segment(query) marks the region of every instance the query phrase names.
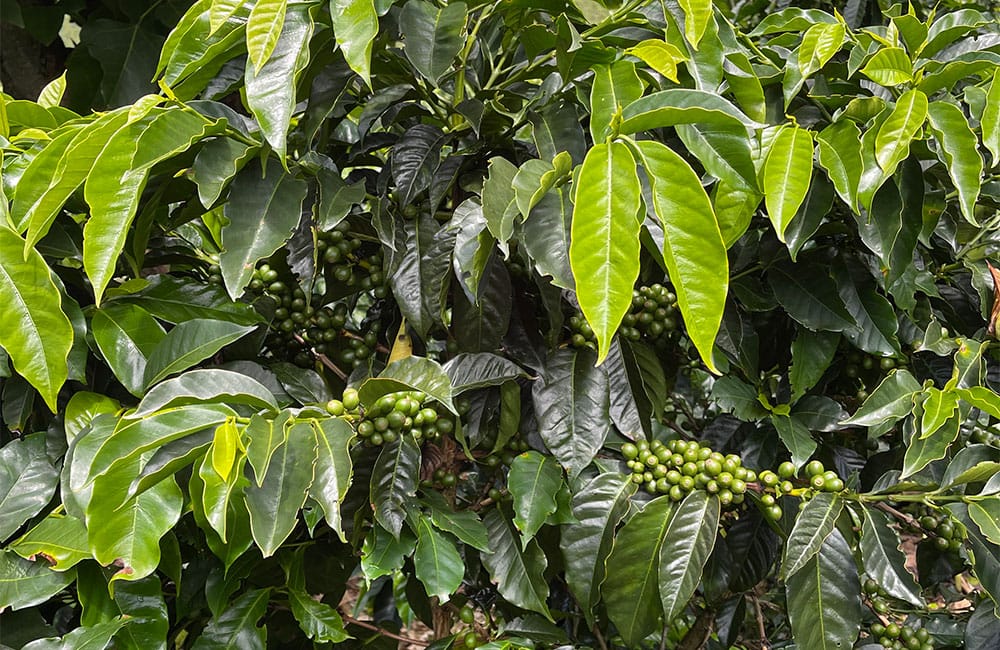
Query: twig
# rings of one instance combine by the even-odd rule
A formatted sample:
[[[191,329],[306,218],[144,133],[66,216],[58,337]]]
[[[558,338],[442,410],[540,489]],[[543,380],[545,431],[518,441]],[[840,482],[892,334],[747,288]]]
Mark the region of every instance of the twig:
[[[593,633],[601,650],[608,650],[607,645],[598,627],[595,625],[592,630]]]
[[[768,650],[766,634],[764,624],[763,616],[759,599],[754,593],[751,597],[755,607],[755,615],[758,626],[758,630],[761,641],[761,650]]]
[[[896,509],[884,502],[876,502],[875,507],[889,514],[914,527],[920,527],[918,521],[913,517]]]
[[[295,340],[301,344],[309,348],[310,350],[322,364],[336,374],[342,381],[346,381],[348,376],[338,367],[324,354],[316,352],[297,332],[294,336]]]
[[[342,618],[346,622],[378,633],[383,636],[402,642],[422,647],[426,647],[430,645],[428,642],[399,635],[379,627],[369,622],[360,620],[346,614],[341,613]]]

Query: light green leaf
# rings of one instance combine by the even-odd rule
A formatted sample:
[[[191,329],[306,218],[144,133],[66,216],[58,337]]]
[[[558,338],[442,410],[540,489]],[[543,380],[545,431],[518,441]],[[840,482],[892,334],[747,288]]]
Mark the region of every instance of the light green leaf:
[[[232,419],[228,419],[215,429],[213,440],[206,456],[211,459],[211,467],[223,481],[228,481],[233,470],[236,459],[237,449],[239,445],[240,432],[235,423]],[[224,531],[219,531],[221,536],[225,539]]]
[[[91,330],[95,341],[102,355],[118,379],[129,392],[137,396],[142,395],[145,385],[143,379],[149,356],[166,334],[161,324],[146,311],[137,305],[114,303],[95,311],[91,323]]]
[[[713,93],[700,90],[675,88],[657,92],[641,97],[624,108],[620,132],[627,134],[680,124],[708,124],[725,125],[740,124],[750,127],[762,126],[749,118],[730,102]]]
[[[245,434],[247,438],[247,456],[254,473],[257,486],[261,487],[274,453],[287,439],[290,425],[291,413],[285,409],[276,417],[272,419],[259,414],[252,416],[245,429]]]
[[[696,51],[713,15],[713,5],[712,0],[680,0],[679,3],[684,12],[684,30],[685,38]]]
[[[927,115],[931,130],[939,146],[939,154],[945,164],[951,179],[958,193],[960,210],[965,219],[974,226],[978,226],[975,211],[980,191],[983,168],[983,161],[978,150],[978,139],[971,129],[961,109],[951,103],[936,101],[929,104]]]
[[[891,526],[888,516],[873,507],[865,507],[860,544],[861,555],[865,571],[871,577],[892,596],[910,603],[918,607],[924,607],[924,602],[920,595],[920,590],[913,576],[905,569],[906,559],[900,548],[901,542],[896,530]]]
[[[635,144],[649,179],[654,209],[664,228],[664,258],[690,338],[709,369],[716,373],[712,351],[722,318],[728,287],[729,268],[726,248],[710,202],[697,176],[684,159],[664,145],[649,140]]]
[[[704,166],[707,172],[731,186],[756,192],[757,186],[757,177],[746,128],[742,126],[726,125],[700,126],[683,124],[675,127],[678,135],[690,153],[694,154]]]
[[[631,303],[632,288],[638,276],[640,247],[639,239],[640,221],[637,215],[641,204],[641,189],[634,159],[627,146],[621,143],[603,143],[594,146],[588,153],[579,173],[576,183],[569,255],[581,310],[595,333],[598,346],[598,365],[606,358],[613,336]]]
[[[798,51],[798,68],[802,77],[807,78],[824,67],[829,60],[839,51],[844,40],[846,29],[844,24],[839,22],[835,24],[821,23],[815,24],[808,28],[805,33]]]
[[[812,177],[813,145],[812,135],[808,130],[793,126],[786,126],[778,133],[773,142],[764,165],[762,177],[766,208],[779,239],[784,242],[785,230],[807,195]]]
[[[61,75],[47,84],[41,91],[38,97],[37,102],[39,105],[46,108],[58,106],[61,102],[66,88],[66,72],[64,71]]]
[[[252,56],[247,65],[245,87],[247,105],[260,125],[262,134],[284,163],[287,143],[287,134],[296,102],[296,92],[300,74],[307,67],[310,57],[309,43],[314,30],[311,5],[292,2],[286,10],[282,7],[282,17],[278,24],[280,34],[273,49],[273,54],[269,54],[265,62],[257,63]],[[255,15],[262,4],[268,4],[268,0],[264,0],[254,5],[248,25],[248,48]]]
[[[863,160],[861,152],[861,132],[852,120],[842,119],[825,128],[817,135],[819,165],[824,168],[842,200],[853,208],[857,205],[857,193],[863,167]]]
[[[453,543],[433,528],[428,518],[420,517],[417,522],[417,541],[415,553],[413,558],[416,577],[420,580],[429,596],[436,596],[441,603],[446,603],[461,585],[464,574],[464,563]]]
[[[991,168],[996,168],[1000,161],[1000,67],[994,74],[988,91],[981,120],[981,127],[983,144],[991,154]]]
[[[648,66],[674,83],[679,83],[677,75],[677,65],[687,60],[687,56],[677,47],[665,41],[657,39],[649,39],[641,42],[627,50],[628,54],[635,56],[640,59]]]
[[[984,537],[995,545],[1000,545],[1000,497],[994,496],[978,500],[968,505],[968,512],[970,517],[979,527]]]
[[[786,598],[792,633],[799,647],[811,650],[843,650],[852,647],[859,633],[861,618],[860,582],[856,564],[849,545],[838,529],[834,530],[826,539],[819,552],[812,556],[803,568],[788,578],[786,585]]]
[[[246,488],[246,501],[250,514],[250,522],[254,539],[265,558],[273,555],[292,532],[298,520],[298,513],[304,504],[313,483],[317,458],[317,441],[309,425],[304,423],[292,426],[285,444],[279,446],[272,459],[260,487],[252,483]]]
[[[61,308],[63,297],[43,256],[30,247],[24,255],[26,242],[0,219],[0,304],[5,305],[4,316],[0,320],[0,345],[9,355],[15,370],[39,391],[51,411],[55,412],[58,393],[69,375],[67,360],[73,344],[74,334],[71,322]]]
[[[248,375],[218,368],[192,370],[156,385],[145,395],[134,411],[125,417],[130,418],[138,418],[147,416],[157,411],[168,407],[196,403],[215,402],[245,404],[257,409],[276,410],[278,407],[273,394],[259,382]]]
[[[211,33],[215,32],[226,23],[227,20],[236,13],[237,9],[243,4],[242,0],[211,0],[211,6],[209,10],[209,20]]]
[[[544,576],[547,565],[546,556],[533,539],[522,552],[517,533],[508,525],[509,517],[494,507],[484,515],[484,523],[487,528],[491,544],[491,552],[482,554],[481,559],[501,596],[513,605],[541,614],[551,621],[552,617],[546,604],[549,588]]]
[[[615,129],[615,124],[623,108],[642,96],[644,88],[633,63],[626,60],[620,60],[608,65],[599,65],[594,67],[594,76],[590,97],[590,132],[594,143],[602,143]]]
[[[23,559],[11,550],[1,550],[0,555],[0,610],[18,610],[38,605],[46,601],[72,583],[76,577],[74,570],[59,572],[51,570],[43,560],[34,562]]]
[[[96,487],[86,512],[87,541],[94,558],[105,566],[115,564],[118,568],[111,580],[137,580],[151,574],[159,565],[161,553],[160,540],[177,522],[181,514],[184,498],[175,480],[171,477],[163,481],[117,508],[118,499],[101,494]],[[123,495],[129,483],[125,480],[119,487]]]
[[[659,550],[659,592],[665,621],[671,621],[684,611],[702,579],[702,573],[716,542],[722,505],[717,497],[701,490],[693,490],[681,503],[673,514]]]
[[[177,109],[167,109],[156,111],[116,132],[95,161],[84,186],[84,196],[91,209],[84,230],[83,263],[94,290],[97,305],[112,278],[151,169],[154,165],[187,149],[194,143],[218,128],[217,124],[194,112]]]
[[[334,35],[348,65],[371,87],[370,62],[372,50],[372,43],[378,32],[378,17],[373,0],[331,0],[330,9],[333,25]]]
[[[962,418],[960,414],[956,414],[948,420],[932,435],[926,438],[921,438],[916,432],[909,441],[904,457],[901,478],[906,478],[915,474],[932,462],[944,458],[947,453],[948,449],[958,436],[960,426]],[[919,408],[915,408],[914,413],[915,418],[920,417]]]
[[[423,0],[408,0],[399,15],[399,26],[404,39],[404,52],[407,58],[421,75],[434,84],[450,69],[454,60],[464,45],[463,32],[465,28],[468,10],[465,2],[452,2],[441,8]]]
[[[892,87],[911,81],[913,76],[912,62],[903,48],[895,47],[887,47],[878,51],[861,70],[861,72],[880,85]]]
[[[995,418],[1000,419],[1000,396],[987,387],[981,386],[970,386],[972,387],[957,389],[956,391],[961,399],[973,406],[987,413]]]
[[[88,531],[81,520],[71,516],[50,514],[9,547],[11,549],[26,559],[33,560],[39,555],[50,563],[50,568],[55,571],[64,571],[74,566],[81,561],[93,557],[86,543]]]
[[[955,391],[949,390],[943,391],[932,386],[925,390],[926,398],[923,403],[923,413],[921,421],[919,438],[923,439],[929,437],[939,430],[954,413],[958,407],[958,395]]]
[[[184,370],[210,357],[227,345],[249,333],[254,328],[219,320],[193,319],[177,325],[169,332],[163,338],[150,353],[144,374],[144,383],[146,387],[152,386],[170,375]]]
[[[926,95],[918,90],[910,90],[899,97],[894,108],[878,131],[875,140],[875,153],[877,162],[887,176],[892,174],[900,162],[908,156],[911,142],[923,124],[927,115],[928,103]]]
[[[340,506],[351,484],[353,467],[349,447],[355,436],[355,432],[347,422],[337,417],[320,420],[312,420],[311,425],[317,442],[318,454],[315,479],[310,489],[310,496],[321,505],[328,525],[339,535],[342,541],[346,541],[341,525],[341,517]]]
[[[263,66],[270,58],[275,49],[285,21],[287,0],[260,0],[254,4],[249,16],[246,27],[246,43],[249,60],[258,73]]]
[[[893,371],[886,377],[864,402],[855,414],[846,420],[842,424],[849,426],[878,426],[901,419],[911,412],[913,406],[914,394],[921,390],[921,385],[908,370],[902,369]]]
[[[649,502],[625,524],[615,537],[610,556],[606,560],[606,577],[601,591],[609,617],[618,629],[627,647],[638,647],[643,638],[660,629],[659,622],[662,612],[659,589],[659,568],[662,545],[668,529],[673,503],[664,495]]]
[[[522,534],[522,548],[525,548],[550,515],[557,510],[556,496],[562,484],[562,471],[554,457],[543,455],[535,451],[529,451],[516,456],[511,466],[508,478],[508,488],[513,498],[515,516],[513,520],[515,525]]]
[[[843,508],[843,502],[836,494],[826,493],[819,493],[805,503],[804,507],[795,519],[795,523],[785,545],[784,556],[781,567],[781,577],[786,580],[808,565],[810,560],[819,552],[825,541],[834,529],[837,520]]]
[[[307,190],[306,183],[285,172],[275,160],[269,159],[264,177],[258,164],[251,164],[237,175],[230,188],[230,199],[225,208],[225,215],[229,222],[222,230],[222,241],[224,249],[220,255],[220,267],[230,297],[235,301],[249,282],[258,261],[273,254],[289,237],[300,219],[302,206]]]

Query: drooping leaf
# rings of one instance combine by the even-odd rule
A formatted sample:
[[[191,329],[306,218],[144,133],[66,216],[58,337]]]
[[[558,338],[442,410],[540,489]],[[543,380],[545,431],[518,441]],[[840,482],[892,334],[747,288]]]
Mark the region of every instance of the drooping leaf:
[[[552,617],[546,604],[549,588],[543,576],[548,563],[546,557],[534,539],[522,550],[516,531],[508,523],[508,516],[497,509],[491,509],[484,516],[483,521],[487,528],[491,544],[491,552],[482,554],[482,561],[492,579],[496,582],[499,593],[509,602],[517,606],[541,614],[552,621]]]
[[[373,41],[378,32],[378,17],[373,0],[331,0],[330,11],[333,23],[334,35],[348,65],[370,86],[370,64]]]
[[[315,599],[309,594],[298,589],[290,591],[289,599],[293,615],[299,623],[300,627],[307,637],[317,643],[340,643],[352,637],[346,632],[342,618],[336,609],[325,603]]]
[[[372,473],[371,486],[371,500],[374,510],[376,521],[395,537],[399,537],[405,517],[405,509],[408,502],[414,497],[419,481],[421,454],[420,446],[410,436],[404,435],[395,442],[384,445]]]
[[[63,571],[73,567],[81,561],[92,557],[86,542],[87,532],[85,525],[81,520],[71,516],[50,514],[9,547],[11,549],[25,559],[34,560],[37,556],[43,558],[50,563],[52,570]]]
[[[55,411],[58,393],[68,376],[67,359],[73,344],[74,334],[72,324],[62,309],[62,295],[47,264],[40,254],[31,247],[25,256],[25,241],[0,220],[0,303],[6,306],[4,318],[0,318],[0,345],[8,354],[15,370],[39,392],[50,410]]]
[[[449,378],[452,388],[453,395],[458,395],[469,390],[499,385],[526,375],[516,363],[498,355],[490,353],[461,353],[452,357],[443,367]]]
[[[919,588],[913,577],[905,568],[905,557],[900,548],[901,543],[897,532],[891,527],[889,518],[879,510],[869,507],[864,509],[865,515],[863,523],[860,544],[861,555],[866,573],[874,579],[892,596],[908,602],[919,607],[923,606]]]
[[[640,247],[639,240],[640,221],[638,217],[641,190],[635,161],[628,147],[621,143],[602,143],[594,146],[588,153],[579,173],[575,191],[569,255],[581,310],[594,331],[598,346],[597,363],[601,363],[607,354],[611,340],[630,304],[632,288],[638,276]]]
[[[795,402],[811,388],[817,384],[831,364],[841,338],[834,333],[826,332],[814,332],[804,328],[799,330],[791,346],[792,362],[789,371],[789,379],[792,390],[791,402]]]
[[[562,484],[562,471],[554,458],[534,451],[528,451],[517,456],[511,466],[508,478],[508,489],[512,495],[515,514],[514,523],[522,535],[522,549],[532,539],[547,519],[557,508],[556,495]]]
[[[716,94],[701,90],[676,88],[656,92],[636,100],[624,109],[620,133],[627,134],[681,124],[742,125],[752,127],[760,126],[744,114],[730,102]]]
[[[433,528],[429,519],[422,517],[417,522],[417,542],[414,557],[415,575],[423,584],[428,595],[437,597],[443,603],[448,601],[461,585],[465,570],[464,562],[452,542]]]
[[[826,539],[819,552],[812,556],[803,568],[787,579],[786,587],[788,610],[792,632],[800,646],[818,650],[845,650],[852,647],[859,632],[861,616],[860,582],[855,562],[849,546],[839,530],[834,530]]]
[[[995,545],[1000,545],[1000,509],[1000,497],[994,496],[978,500],[968,505],[968,512],[971,519],[978,525],[983,536]]]
[[[286,18],[287,0],[263,0],[254,4],[247,21],[246,34],[247,51],[251,63],[258,72],[270,58],[275,50]]]
[[[807,566],[820,550],[828,537],[834,529],[837,520],[843,508],[843,502],[838,495],[829,493],[819,493],[805,503],[804,508],[799,512],[785,546],[784,558],[781,567],[781,577],[786,580]]]
[[[853,329],[856,325],[838,293],[838,286],[825,270],[818,266],[790,265],[780,264],[769,268],[767,279],[776,299],[792,318],[813,331],[845,331]]]
[[[341,524],[340,506],[351,483],[353,466],[349,451],[349,447],[356,433],[344,420],[337,418],[329,418],[312,422],[312,427],[317,443],[318,453],[315,479],[310,489],[310,496],[320,504],[328,525],[344,540]]]
[[[360,386],[359,395],[362,404],[371,405],[379,398],[388,393],[409,390],[421,391],[452,412],[458,415],[452,400],[453,393],[450,379],[444,368],[434,361],[425,357],[409,356],[390,363],[376,378],[369,379]]]
[[[704,35],[709,23],[713,18],[713,3],[709,0],[681,0],[679,3],[684,12],[684,33],[686,39],[696,51],[699,43]]]
[[[264,650],[266,646],[267,632],[266,626],[258,627],[257,623],[266,613],[270,595],[270,589],[255,589],[242,594],[226,607],[225,611],[212,618],[194,644],[191,650],[224,650],[236,648],[248,650]]]
[[[292,426],[286,441],[274,453],[261,486],[251,483],[246,489],[246,500],[250,515],[251,528],[255,542],[265,557],[272,556],[292,532],[298,520],[298,513],[304,504],[314,481],[317,458],[317,442],[309,424],[303,423]]]
[[[468,10],[465,2],[453,2],[441,8],[423,0],[409,0],[404,6],[399,17],[400,30],[404,38],[404,52],[407,58],[420,74],[430,82],[435,83],[451,68],[452,63],[464,44],[462,36],[465,26]]]
[[[927,115],[931,131],[938,143],[941,156],[959,196],[959,205],[963,216],[972,225],[978,225],[975,210],[979,195],[984,162],[978,151],[978,140],[961,110],[955,105],[940,100],[928,104]]]
[[[928,108],[927,95],[916,89],[907,92],[900,96],[891,112],[879,129],[875,141],[875,152],[876,160],[886,176],[891,175],[899,164],[909,153],[910,143],[926,119]]]
[[[720,501],[716,496],[701,490],[693,490],[681,503],[673,514],[659,551],[659,592],[665,621],[672,620],[685,610],[689,601],[702,579],[702,572],[716,542],[721,511]]]
[[[838,194],[845,203],[852,207],[857,206],[857,189],[860,182],[863,163],[861,152],[861,133],[855,123],[846,119],[835,122],[817,134],[818,162],[827,172]]]
[[[546,362],[543,379],[533,386],[534,405],[540,432],[547,447],[572,478],[579,474],[590,462],[603,445],[612,426],[609,413],[607,375],[600,369],[593,367],[592,354],[564,350],[554,354]]]
[[[650,141],[636,143],[641,162],[648,175],[653,197],[653,207],[663,226],[664,238],[664,259],[689,336],[709,369],[716,373],[712,351],[722,318],[728,287],[729,266],[726,248],[710,202],[696,174],[680,156],[664,145]]]
[[[274,411],[278,408],[273,394],[258,381],[244,374],[217,368],[192,370],[158,384],[146,393],[135,410],[127,417],[134,418],[144,417],[164,408],[194,403],[217,402],[243,404],[259,409]]]
[[[983,143],[991,155],[991,168],[996,168],[1000,161],[1000,68],[994,74],[988,91],[981,120],[981,127]]]
[[[798,468],[802,466],[815,451],[817,445],[808,428],[797,415],[783,415],[775,413],[771,415],[771,422],[774,426],[782,443],[790,453],[793,464]]]
[[[256,163],[249,165],[237,174],[230,187],[230,199],[225,208],[225,214],[230,223],[222,228],[222,241],[224,249],[220,255],[220,265],[226,288],[233,300],[239,297],[249,282],[258,261],[273,254],[290,235],[299,221],[307,187],[304,182],[286,173],[276,161],[269,159],[265,174]]]
[[[662,544],[667,533],[673,504],[666,495],[647,503],[642,510],[630,519],[615,537],[611,552],[606,561],[606,578],[600,590],[610,618],[629,647],[636,647],[643,638],[660,628],[658,622],[662,615],[659,587],[659,567]]]

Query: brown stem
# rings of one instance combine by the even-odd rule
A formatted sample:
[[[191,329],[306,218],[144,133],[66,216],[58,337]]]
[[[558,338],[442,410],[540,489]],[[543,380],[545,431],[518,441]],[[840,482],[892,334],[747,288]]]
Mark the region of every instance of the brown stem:
[[[318,353],[297,333],[293,335],[296,341],[310,349],[310,350],[322,364],[333,372],[343,381],[347,381],[347,374],[345,373],[330,360],[325,354]]]
[[[600,632],[599,628],[595,625],[592,630],[599,647],[602,650],[608,650],[607,645],[603,637]]]
[[[920,527],[919,522],[913,517],[896,509],[884,502],[875,502],[875,507],[889,514],[914,527]]]
[[[376,632],[383,636],[402,642],[422,647],[426,647],[430,645],[429,643],[424,641],[407,637],[393,633],[369,622],[360,620],[343,613],[341,615],[345,622]]]
[[[751,598],[755,607],[755,615],[758,626],[758,630],[761,642],[761,650],[767,650],[768,648],[766,635],[763,616],[760,602],[756,595],[752,595]]]

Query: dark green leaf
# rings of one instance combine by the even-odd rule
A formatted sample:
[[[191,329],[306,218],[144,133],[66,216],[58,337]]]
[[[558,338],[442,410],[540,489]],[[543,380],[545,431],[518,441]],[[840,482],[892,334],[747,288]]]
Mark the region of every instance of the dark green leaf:
[[[398,539],[406,514],[406,506],[415,495],[419,479],[421,456],[421,448],[409,435],[403,435],[396,442],[384,445],[373,470],[371,484],[371,501],[374,508],[376,521]]]
[[[491,509],[483,517],[490,539],[492,552],[481,554],[482,562],[497,585],[498,592],[511,604],[539,613],[552,620],[546,603],[549,589],[544,577],[547,561],[545,555],[533,539],[522,552],[517,533],[507,522],[507,517],[497,509]]]
[[[549,516],[557,510],[556,495],[562,484],[562,472],[555,459],[532,450],[518,455],[512,463],[508,477],[508,489],[512,495],[515,514],[513,521],[515,525],[522,534],[522,549],[533,538]]]
[[[834,530],[827,538],[822,547],[803,568],[789,578],[786,585],[788,609],[792,632],[799,645],[805,648],[820,650],[835,649],[845,650],[852,647],[859,632],[861,617],[860,582],[856,565],[848,543],[838,530]]]
[[[807,566],[821,548],[834,529],[837,520],[843,508],[843,502],[836,494],[826,493],[819,493],[805,503],[804,508],[799,512],[785,546],[785,551],[781,569],[781,577],[786,580]]]
[[[423,584],[428,595],[437,598],[443,603],[448,601],[461,585],[465,567],[461,557],[452,542],[433,528],[429,519],[422,517],[417,522],[417,541],[414,559],[415,575]]]
[[[900,548],[901,542],[887,515],[874,508],[868,507],[865,511],[860,543],[861,554],[866,573],[892,596],[908,602],[918,607],[923,607],[923,600],[920,595],[920,590],[913,577],[905,568],[906,560]]]
[[[464,2],[453,2],[442,8],[421,0],[409,0],[403,8],[399,17],[400,30],[405,41],[404,52],[407,58],[423,77],[435,84],[451,67],[453,61],[458,54],[464,43],[462,36],[465,26],[468,8]]]
[[[659,592],[665,620],[670,622],[685,610],[689,601],[702,579],[702,572],[716,542],[722,505],[717,497],[701,490],[693,490],[684,500],[673,514],[659,551]]]

